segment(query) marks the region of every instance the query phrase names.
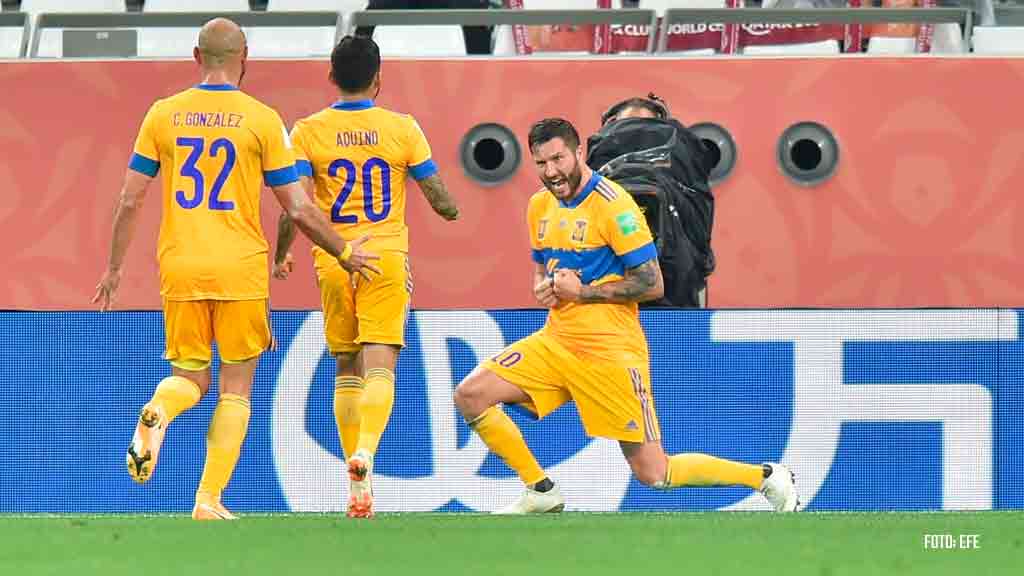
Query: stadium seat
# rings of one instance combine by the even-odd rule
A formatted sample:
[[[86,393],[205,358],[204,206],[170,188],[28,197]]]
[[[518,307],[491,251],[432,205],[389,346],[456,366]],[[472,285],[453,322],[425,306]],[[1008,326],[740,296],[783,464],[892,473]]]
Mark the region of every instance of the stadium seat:
[[[250,57],[320,57],[329,55],[334,47],[338,30],[336,25],[332,27],[256,27],[247,29]],[[364,9],[367,4],[366,0],[269,0],[266,12],[322,11],[341,12]]]
[[[143,28],[139,29],[138,52],[140,57],[190,57],[197,40],[198,31],[193,27],[188,28]],[[142,10],[149,12],[241,12],[249,10],[248,0],[146,0]]]
[[[937,24],[934,28],[930,53],[961,53],[965,51],[962,38],[961,27],[957,24]],[[873,36],[868,41],[867,53],[880,54],[912,54],[917,52],[917,41],[915,36]]]
[[[744,46],[741,51],[744,55],[827,55],[840,53],[840,45],[838,40],[830,39],[804,43]],[[775,0],[765,0],[762,4],[762,9],[783,8],[814,8],[810,3],[806,4],[800,0],[791,1]]]
[[[368,4],[368,0],[268,0],[267,5],[267,11],[323,11],[332,10],[347,13],[357,11],[365,10]]]
[[[994,26],[976,26],[973,30],[973,44],[974,52],[988,54],[1024,54],[1024,27]]]
[[[746,55],[819,55],[840,54],[840,48],[838,40],[825,40],[817,42],[795,44],[763,45],[747,46],[742,49],[742,53]]]
[[[20,11],[34,15],[40,13],[99,12],[126,12],[126,0],[21,0]]]
[[[932,41],[931,53],[963,53],[969,50],[964,44],[962,28],[959,24],[951,23],[935,25]]]
[[[639,4],[640,8],[655,10],[661,18],[667,9],[680,8],[721,9],[726,8],[726,2],[722,0],[640,0]],[[672,48],[681,36],[670,37],[665,52],[670,52],[674,56],[704,56],[713,55],[718,52],[717,48],[701,48],[680,50]]]
[[[398,57],[409,56],[466,56],[466,47],[461,27],[457,26],[376,26],[373,37],[379,46],[382,56]]]
[[[16,15],[11,14],[11,22],[4,21],[0,26],[0,58],[18,58],[22,56],[22,49],[28,41],[26,28],[24,24],[15,22]]]
[[[911,54],[916,52],[916,39],[912,37],[897,37],[875,36],[868,39],[867,53],[884,54]]]
[[[146,0],[142,9],[147,12],[246,12],[250,9],[248,0]]]

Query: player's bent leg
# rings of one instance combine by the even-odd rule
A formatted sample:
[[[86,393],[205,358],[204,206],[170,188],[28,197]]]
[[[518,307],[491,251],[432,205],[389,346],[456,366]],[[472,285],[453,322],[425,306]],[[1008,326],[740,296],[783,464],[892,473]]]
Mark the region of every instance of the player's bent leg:
[[[126,455],[126,464],[129,475],[137,483],[145,483],[151,478],[155,470],[161,446],[169,425],[178,415],[196,405],[209,387],[209,371],[204,367],[200,370],[188,370],[172,365],[172,376],[163,379],[158,385],[151,399],[142,407],[133,436]],[[194,363],[189,366],[199,367]]]
[[[220,396],[208,429],[206,460],[196,496],[196,503],[193,513],[193,519],[234,519],[235,517],[220,504],[221,496],[229,482],[238,460],[247,431],[251,411],[249,399],[253,375],[258,363],[258,357],[240,361],[225,360],[221,367]]]
[[[795,477],[785,466],[772,463],[754,465],[723,459],[701,453],[686,453],[666,456],[659,441],[641,443],[620,442],[624,454],[636,478],[643,484],[660,489],[668,489],[686,486],[722,486],[743,485],[759,491],[765,496],[775,511],[795,511],[800,504],[795,485]]]
[[[455,403],[471,428],[478,433],[487,446],[517,473],[526,486],[526,491],[517,501],[494,512],[497,514],[519,514],[561,512],[564,508],[564,499],[558,489],[547,476],[529,449],[518,427],[497,404],[501,403],[512,404],[530,403],[531,397],[523,390],[486,368],[479,366],[463,380],[455,390]]]

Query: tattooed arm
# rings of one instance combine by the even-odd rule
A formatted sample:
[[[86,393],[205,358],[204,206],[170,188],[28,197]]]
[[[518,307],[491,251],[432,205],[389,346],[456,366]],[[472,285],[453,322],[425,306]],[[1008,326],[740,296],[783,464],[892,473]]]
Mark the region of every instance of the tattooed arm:
[[[436,173],[417,181],[418,186],[428,201],[435,212],[447,220],[451,221],[457,219],[459,212],[454,200],[449,194],[445,185],[439,174]]]
[[[556,270],[554,278],[554,292],[559,299],[587,303],[617,303],[642,302],[661,298],[664,291],[662,275],[656,259],[652,259],[626,271],[623,279],[595,286],[582,284],[579,277],[574,271],[563,269]]]

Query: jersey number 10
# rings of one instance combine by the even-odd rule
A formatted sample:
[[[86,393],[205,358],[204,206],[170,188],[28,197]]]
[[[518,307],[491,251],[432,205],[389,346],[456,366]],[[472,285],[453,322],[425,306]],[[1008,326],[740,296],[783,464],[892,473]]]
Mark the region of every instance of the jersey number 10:
[[[367,220],[374,222],[379,222],[387,218],[391,209],[391,167],[383,158],[371,157],[361,167],[361,177],[363,197],[363,212]],[[346,174],[344,184],[333,204],[331,211],[331,221],[335,223],[354,224],[360,220],[356,214],[342,214],[342,208],[353,191],[356,179],[360,172],[355,163],[347,159],[336,159],[328,166],[328,175],[333,178],[338,176],[339,171],[344,170]],[[372,177],[375,168],[379,169],[381,184],[381,209],[378,213],[374,206],[374,198],[375,194]]]
[[[203,201],[205,188],[204,177],[202,173],[197,167],[197,163],[202,155],[205,147],[205,138],[179,137],[175,140],[178,146],[186,146],[192,148],[180,171],[181,176],[191,178],[194,183],[194,194],[189,198],[183,190],[177,190],[175,196],[177,203],[184,208],[189,209],[197,208]],[[225,138],[218,138],[210,145],[209,156],[216,158],[223,149],[224,153],[224,163],[209,192],[209,198],[208,205],[210,210],[233,210],[235,206],[234,202],[221,200],[219,195],[236,162],[236,150],[232,142]]]

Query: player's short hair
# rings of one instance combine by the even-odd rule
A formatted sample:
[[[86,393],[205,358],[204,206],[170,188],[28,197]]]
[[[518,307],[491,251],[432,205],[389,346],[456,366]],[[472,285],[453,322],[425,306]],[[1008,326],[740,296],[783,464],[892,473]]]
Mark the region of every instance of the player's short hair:
[[[655,118],[666,119],[670,116],[667,105],[665,101],[657,96],[652,92],[645,98],[635,97],[624,100],[614,105],[602,114],[601,121],[602,126],[610,121],[615,119],[621,111],[631,108],[640,108],[648,110],[653,114]]]
[[[579,146],[580,140],[578,133],[574,126],[567,120],[560,118],[546,118],[533,124],[529,132],[528,139],[529,146],[532,151],[536,147],[556,138],[561,138],[569,148],[575,148]]]
[[[359,93],[370,87],[380,68],[381,60],[379,48],[372,38],[348,35],[341,39],[332,52],[331,59],[331,80],[345,93]]]

